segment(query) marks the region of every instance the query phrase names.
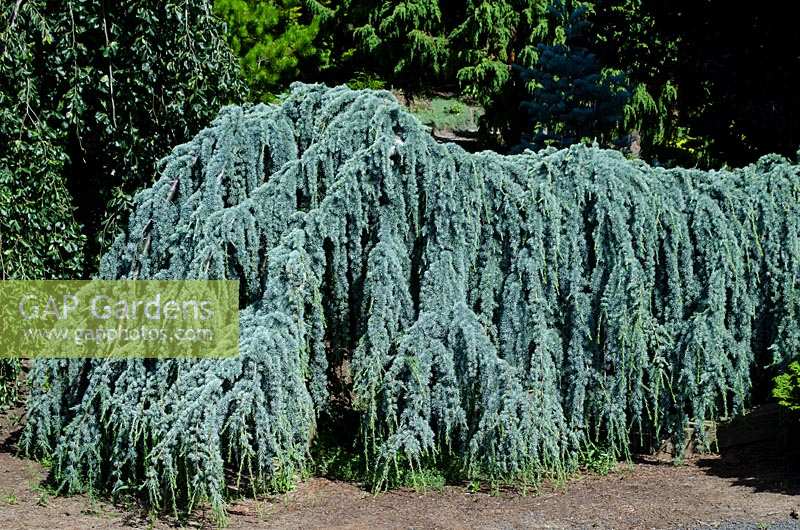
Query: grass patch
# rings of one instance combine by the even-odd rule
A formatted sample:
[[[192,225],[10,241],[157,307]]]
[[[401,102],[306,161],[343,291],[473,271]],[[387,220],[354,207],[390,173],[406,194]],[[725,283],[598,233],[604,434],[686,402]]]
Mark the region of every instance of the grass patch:
[[[579,455],[579,467],[584,470],[597,475],[604,476],[612,472],[616,467],[618,462],[615,454],[613,450],[607,447],[599,446],[590,441]]]
[[[472,133],[477,132],[479,119],[484,113],[483,109],[477,106],[470,105],[455,98],[447,98],[435,97],[431,99],[416,99],[410,103],[410,111],[424,124],[438,130],[450,130],[456,132],[467,132]]]
[[[435,468],[426,468],[419,470],[414,470],[407,473],[404,478],[404,486],[409,487],[420,493],[424,493],[430,491],[435,491],[439,492],[443,491],[446,483],[445,475],[439,470]]]

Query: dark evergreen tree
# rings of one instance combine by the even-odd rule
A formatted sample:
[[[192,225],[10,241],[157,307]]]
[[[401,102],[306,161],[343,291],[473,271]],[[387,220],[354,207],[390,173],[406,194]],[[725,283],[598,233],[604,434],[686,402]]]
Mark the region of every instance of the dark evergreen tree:
[[[800,142],[800,128],[797,118],[800,113],[800,100],[795,93],[800,79],[800,37],[786,11],[769,4],[755,4],[746,9],[729,9],[729,4],[716,0],[690,1],[682,0],[664,7],[657,27],[660,35],[676,44],[679,61],[675,76],[680,82],[681,125],[705,144],[701,158],[705,165],[725,163],[735,165],[747,163],[766,153],[776,152],[788,156],[794,155]]]
[[[536,67],[522,70],[521,77],[531,90],[531,98],[521,103],[521,109],[528,114],[531,133],[527,143],[537,148],[550,145],[560,147],[583,142],[597,141],[608,146],[615,138],[624,117],[624,108],[630,96],[624,85],[625,79],[621,73],[602,68],[595,55],[582,48],[571,48],[564,45],[540,46],[540,56]]]
[[[528,68],[519,68],[520,76],[530,94],[519,106],[528,116],[527,134],[523,135],[523,142],[536,148],[547,146],[563,147],[576,143],[596,141],[608,146],[616,137],[623,122],[625,107],[630,98],[623,72],[606,68],[598,61],[597,56],[582,46],[588,24],[585,4],[574,7],[563,4],[564,14],[569,20],[565,26],[566,35],[563,43],[551,45],[539,44],[535,66]]]
[[[387,74],[398,79],[407,86],[418,86],[420,82],[429,83],[439,81],[449,61],[450,49],[440,0],[405,0],[401,1],[378,1],[367,22],[354,30],[354,34],[359,53],[372,59],[368,61]]]
[[[511,79],[511,64],[533,65],[538,57],[538,44],[560,40],[559,35],[550,17],[553,0],[496,1],[470,0],[466,4],[463,20],[459,20],[450,37],[454,47],[453,60],[457,68],[456,75],[465,94],[485,104],[490,104]]]
[[[594,42],[589,48],[599,56],[602,65],[624,71],[633,90],[633,97],[626,110],[626,128],[640,132],[645,157],[671,164],[739,165],[753,161],[760,155],[773,152],[792,157],[800,143],[795,117],[800,104],[794,94],[800,70],[800,57],[794,52],[800,44],[790,18],[770,4],[758,4],[749,9],[732,9],[718,0],[659,2],[639,0],[597,0],[591,19]]]
[[[670,9],[668,5],[640,0],[597,0],[591,15],[591,37],[589,46],[604,66],[623,71],[632,96],[625,106],[622,134],[636,140],[641,156],[648,160],[674,165],[695,165],[702,156],[702,142],[695,141],[682,121],[678,95],[679,86],[677,68],[679,61],[678,51],[680,39],[678,35],[666,35],[659,28],[659,23]]]

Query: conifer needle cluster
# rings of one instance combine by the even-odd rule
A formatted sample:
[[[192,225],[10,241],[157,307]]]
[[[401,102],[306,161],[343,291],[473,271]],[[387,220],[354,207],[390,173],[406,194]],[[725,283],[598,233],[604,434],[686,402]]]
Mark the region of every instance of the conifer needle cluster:
[[[55,475],[69,491],[91,488],[144,493],[156,507],[184,510],[204,500],[220,511],[230,490],[287,489],[309,465],[309,449],[319,417],[344,402],[331,392],[333,376],[349,371],[347,390],[360,419],[359,443],[372,487],[384,488],[406,471],[433,465],[456,467],[466,477],[528,482],[570,471],[588,442],[612,448],[618,456],[670,436],[681,439],[687,425],[741,410],[748,400],[751,368],[800,352],[800,174],[796,165],[774,155],[736,171],[662,170],[614,152],[581,146],[504,156],[491,152],[471,154],[454,145],[437,143],[388,93],[296,84],[281,104],[226,108],[212,124],[161,162],[159,181],[138,195],[129,228],[102,260],[101,278],[229,278],[240,280],[241,356],[225,360],[52,360],[36,362],[29,377],[32,389],[23,444],[31,454],[52,456]]]

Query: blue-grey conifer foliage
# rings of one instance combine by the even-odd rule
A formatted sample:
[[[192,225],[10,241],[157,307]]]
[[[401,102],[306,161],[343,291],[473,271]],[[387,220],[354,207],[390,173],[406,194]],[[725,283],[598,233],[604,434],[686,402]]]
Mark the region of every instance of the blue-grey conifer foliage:
[[[69,491],[97,488],[145,493],[157,507],[183,509],[205,500],[221,510],[229,487],[284,489],[306,468],[317,417],[335,402],[327,393],[335,359],[346,358],[351,372],[353,402],[361,417],[360,438],[373,486],[380,488],[404,471],[444,460],[457,463],[465,476],[505,481],[532,480],[570,471],[586,441],[607,444],[625,457],[634,437],[682,437],[685,425],[741,410],[748,398],[755,350],[770,348],[776,361],[800,352],[800,176],[797,166],[775,155],[736,171],[664,170],[610,151],[582,146],[505,156],[490,152],[471,154],[454,145],[440,144],[386,92],[296,84],[280,104],[228,108],[206,129],[161,162],[161,179],[138,195],[129,228],[102,260],[102,278],[235,278],[241,282],[241,356],[226,360],[51,360],[37,362],[29,377],[32,389],[23,444],[31,454],[52,456],[55,474]]]

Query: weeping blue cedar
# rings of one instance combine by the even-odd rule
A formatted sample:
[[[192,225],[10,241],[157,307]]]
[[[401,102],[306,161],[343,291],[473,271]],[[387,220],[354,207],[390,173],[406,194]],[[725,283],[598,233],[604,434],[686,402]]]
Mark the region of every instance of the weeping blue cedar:
[[[587,440],[607,444],[625,456],[635,435],[649,440],[682,435],[684,425],[740,410],[747,401],[755,355],[769,350],[777,361],[799,352],[800,178],[797,166],[774,155],[738,171],[663,170],[625,159],[619,153],[581,146],[512,156],[467,153],[455,145],[437,144],[389,93],[297,84],[279,105],[225,109],[210,127],[162,161],[160,180],[138,195],[128,231],[102,260],[102,278],[235,278],[241,281],[241,356],[231,360],[40,361],[29,374],[32,389],[23,444],[30,454],[53,456],[55,476],[71,491],[100,487],[145,491],[153,505],[185,510],[203,499],[222,511],[227,486],[286,489],[305,468],[318,414],[339,403],[328,395],[328,385],[343,356],[351,372],[354,403],[361,416],[361,439],[373,485],[380,489],[403,471],[446,459],[457,462],[467,477],[532,480],[570,470]]]

